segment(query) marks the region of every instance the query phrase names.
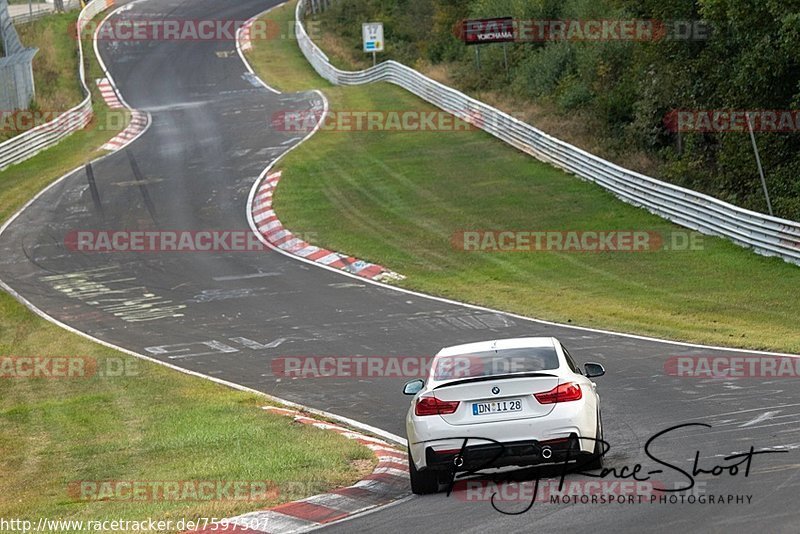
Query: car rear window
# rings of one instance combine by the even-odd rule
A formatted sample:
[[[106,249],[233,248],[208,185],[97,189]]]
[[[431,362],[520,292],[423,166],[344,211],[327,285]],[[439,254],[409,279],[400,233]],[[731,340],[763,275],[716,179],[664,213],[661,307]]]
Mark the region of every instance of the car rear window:
[[[435,360],[432,371],[433,379],[437,381],[456,379],[474,378],[518,373],[535,372],[558,369],[559,365],[557,353],[553,347],[533,347],[496,350],[440,357]]]

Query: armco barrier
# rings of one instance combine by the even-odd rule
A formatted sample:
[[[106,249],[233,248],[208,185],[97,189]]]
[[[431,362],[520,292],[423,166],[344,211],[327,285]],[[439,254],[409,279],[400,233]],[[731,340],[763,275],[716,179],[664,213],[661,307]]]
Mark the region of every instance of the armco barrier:
[[[0,0],[0,36],[2,40],[3,55],[0,59],[0,109],[9,110],[17,110],[27,108],[33,99],[35,90],[32,67],[33,59],[39,49],[25,47],[20,40],[9,12],[8,0]]]
[[[84,63],[82,40],[78,38],[79,54],[79,75],[85,96],[84,100],[79,104],[61,114],[55,119],[14,137],[0,144],[0,170],[29,158],[41,151],[54,145],[75,131],[84,128],[92,118],[92,109],[91,94],[85,80]],[[91,19],[99,13],[114,5],[114,0],[94,0],[85,6],[78,17],[77,30],[79,35]]]
[[[680,225],[707,234],[725,237],[762,255],[780,257],[787,261],[800,265],[800,223],[766,215],[740,208],[703,194],[667,183],[623,168],[555,138],[499,110],[429,78],[411,68],[391,60],[361,71],[343,71],[334,67],[319,47],[308,36],[302,21],[306,0],[299,0],[296,10],[295,34],[302,52],[317,72],[324,78],[336,85],[355,85],[383,81],[398,85],[434,105],[480,128],[529,155],[602,186],[624,201],[644,208],[653,213]]]
[[[24,9],[17,14],[10,17],[15,24],[21,24],[33,21],[55,12],[52,3],[42,3],[30,4],[15,4],[18,6],[22,5]],[[68,0],[64,2],[64,12],[68,12],[72,10],[80,8],[80,0]]]

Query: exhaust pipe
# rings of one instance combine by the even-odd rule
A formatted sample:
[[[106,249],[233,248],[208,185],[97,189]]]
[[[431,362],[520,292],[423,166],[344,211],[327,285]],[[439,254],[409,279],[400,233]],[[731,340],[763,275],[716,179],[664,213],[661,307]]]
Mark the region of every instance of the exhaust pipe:
[[[460,455],[456,455],[453,460],[455,467],[459,468],[463,466],[464,464],[464,460],[462,456]]]
[[[552,456],[552,450],[549,446],[547,446],[542,449],[541,455],[543,459],[550,459]]]

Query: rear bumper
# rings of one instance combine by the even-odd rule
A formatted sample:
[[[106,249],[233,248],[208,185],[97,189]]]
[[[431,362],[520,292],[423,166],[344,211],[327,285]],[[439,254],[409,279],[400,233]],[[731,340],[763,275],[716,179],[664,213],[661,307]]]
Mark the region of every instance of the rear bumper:
[[[469,471],[510,466],[532,466],[542,464],[562,463],[569,460],[576,460],[580,452],[580,444],[577,434],[573,434],[569,437],[543,441],[531,440],[502,443],[494,443],[475,445],[468,445],[461,450],[447,450],[437,449],[431,446],[425,447],[425,455],[427,468],[437,470],[449,470],[455,467],[457,471]]]
[[[458,426],[449,425],[439,416],[415,417],[411,410],[407,419],[407,432],[411,456],[418,470],[427,468],[430,459],[432,468],[440,467],[444,464],[452,461],[456,453],[461,450],[466,439],[466,447],[474,451],[472,457],[480,458],[484,463],[496,457],[492,467],[515,465],[532,465],[564,461],[559,453],[563,446],[550,447],[554,454],[549,460],[542,457],[543,443],[577,437],[579,452],[593,452],[597,426],[596,407],[588,407],[581,402],[561,403],[546,417]]]

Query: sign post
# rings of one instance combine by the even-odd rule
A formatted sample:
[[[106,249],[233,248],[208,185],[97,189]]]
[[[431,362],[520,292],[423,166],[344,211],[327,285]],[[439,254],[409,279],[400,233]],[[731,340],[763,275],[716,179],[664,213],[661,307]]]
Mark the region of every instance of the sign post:
[[[459,29],[459,38],[467,45],[475,45],[495,43],[503,43],[504,62],[507,79],[509,76],[507,47],[507,43],[515,41],[514,19],[510,17],[501,17],[503,18],[485,19],[479,19],[463,20]],[[480,47],[476,47],[476,65],[479,71],[481,67],[480,62]]]
[[[771,202],[759,153],[754,134],[750,113],[747,113],[746,115],[749,132],[758,168],[763,190],[765,197],[767,206],[770,216],[774,216]]]
[[[506,79],[509,80],[510,78],[508,64],[508,60],[507,43],[504,42],[503,45],[504,63],[506,74]]]
[[[384,50],[383,26],[382,22],[374,22],[370,23],[363,23],[362,28],[363,52],[371,52],[373,57],[373,66],[376,66],[376,53]]]

